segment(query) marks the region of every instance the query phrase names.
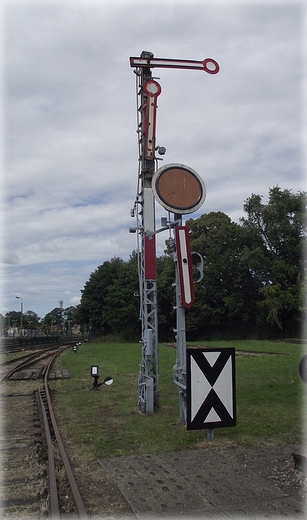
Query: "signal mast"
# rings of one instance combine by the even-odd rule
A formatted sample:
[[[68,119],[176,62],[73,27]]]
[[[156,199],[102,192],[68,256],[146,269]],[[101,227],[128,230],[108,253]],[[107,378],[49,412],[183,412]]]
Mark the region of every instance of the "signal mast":
[[[172,165],[156,170],[158,159],[155,154],[165,155],[165,147],[156,146],[156,127],[157,99],[161,92],[161,85],[152,77],[151,68],[169,68],[202,70],[210,74],[216,74],[219,70],[219,64],[214,60],[209,58],[202,61],[170,59],[156,59],[151,52],[143,51],[139,57],[130,57],[130,64],[136,75],[138,103],[138,119],[137,128],[139,148],[139,164],[137,194],[131,216],[137,216],[137,228],[130,228],[130,232],[137,232],[138,242],[138,259],[140,308],[142,355],[138,378],[138,406],[142,413],[153,413],[159,406],[159,375],[158,342],[157,288],[156,271],[156,233],[182,224],[181,213],[192,213],[204,202],[205,190],[203,182],[195,171],[182,165]],[[178,228],[176,235],[179,249],[181,252],[180,261],[176,270],[176,287],[182,284],[180,289],[176,290],[177,322],[177,365],[180,366],[174,381],[182,391],[183,399],[181,421],[185,424],[184,381],[185,367],[185,341],[179,333],[184,316],[180,310],[183,306],[182,301],[186,299],[187,307],[192,305],[193,296],[191,270],[191,265],[186,266],[186,258],[189,248],[187,232]],[[174,223],[156,231],[155,226],[155,198],[169,211],[174,213]],[[167,188],[171,184],[175,197],[175,204],[168,200]],[[182,191],[183,184],[191,188],[192,192]],[[189,198],[187,207],[184,199]]]

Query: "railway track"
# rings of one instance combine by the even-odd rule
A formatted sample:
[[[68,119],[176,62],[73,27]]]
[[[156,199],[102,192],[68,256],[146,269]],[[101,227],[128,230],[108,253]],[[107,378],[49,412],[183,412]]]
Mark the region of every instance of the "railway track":
[[[46,336],[44,337],[26,337],[13,339],[3,338],[0,339],[1,354],[16,353],[27,350],[35,350],[39,348],[45,348],[49,346],[49,348],[55,348],[60,345],[69,345],[75,343],[79,341],[86,341],[86,339],[83,335],[77,338],[68,339],[64,339],[60,336]]]
[[[20,351],[17,353],[21,356],[10,358],[12,359],[0,363],[0,381],[6,380],[23,380],[38,379],[43,377],[47,369],[50,358],[54,353],[59,353],[69,347],[65,344],[64,346],[54,346],[47,348],[24,354]],[[54,379],[56,376],[50,365],[49,372],[49,379]]]
[[[88,519],[88,515],[61,438],[53,409],[48,383],[49,378],[60,376],[53,367],[56,357],[68,346],[63,346],[51,351],[39,352],[26,356],[10,365],[2,363],[1,390],[2,431],[1,436],[2,440],[1,457],[2,461],[1,518],[20,518],[24,519],[44,518],[48,515],[52,520],[59,519],[66,515],[70,515],[74,518]],[[62,374],[63,378],[68,374]]]

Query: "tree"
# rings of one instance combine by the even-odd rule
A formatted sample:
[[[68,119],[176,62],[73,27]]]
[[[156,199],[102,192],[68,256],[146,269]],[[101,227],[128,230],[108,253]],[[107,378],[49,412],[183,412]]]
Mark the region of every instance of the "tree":
[[[195,220],[191,219],[186,222],[191,231],[191,249],[200,253],[204,259],[204,276],[202,282],[195,285],[196,302],[187,315],[187,331],[191,333],[193,337],[207,337],[211,334],[220,335],[238,334],[245,335],[250,328],[255,326],[255,310],[256,304],[255,300],[260,289],[260,281],[257,275],[250,270],[244,250],[250,241],[250,237],[243,227],[235,223],[225,214],[221,212],[210,212]]]
[[[23,316],[23,323],[25,328],[33,329],[37,329],[39,325],[40,319],[40,318],[34,311],[28,310]]]
[[[306,233],[304,216],[306,204],[306,194],[293,195],[289,190],[282,191],[277,187],[269,190],[269,202],[263,205],[261,196],[252,194],[243,206],[246,216],[238,223],[232,222],[229,216],[221,212],[211,212],[196,219],[188,219],[187,224],[191,231],[191,248],[204,257],[204,276],[202,281],[195,285],[196,300],[194,306],[186,312],[186,326],[188,339],[216,337],[264,337],[268,335],[286,334],[297,335],[305,308],[302,295],[306,286],[304,249]],[[137,267],[138,259],[135,251],[127,263],[117,257],[99,266],[86,283],[82,292],[81,304],[77,308],[76,321],[81,324],[91,324],[98,334],[112,333],[128,339],[137,339],[140,334],[139,305],[139,288]],[[165,254],[157,259],[157,275],[159,339],[174,338],[173,329],[175,325],[175,290],[173,284],[175,277],[174,261],[171,251],[167,250]]]
[[[133,253],[128,262],[123,262],[118,270],[117,275],[107,289],[105,295],[102,313],[103,322],[107,325],[108,329],[111,333],[126,339],[131,339],[135,340],[139,339],[140,335],[139,302],[139,290],[138,275],[137,254]]]
[[[121,258],[114,258],[110,261],[106,261],[91,274],[82,291],[81,302],[78,308],[76,317],[80,324],[91,324],[99,335],[102,331],[105,334],[112,333],[114,324],[110,324],[110,316],[111,312],[116,315],[117,307],[113,298],[113,306],[111,310],[107,308],[112,300],[111,293],[114,285],[122,270],[124,262]],[[137,284],[135,290],[139,290]]]
[[[13,326],[13,323],[15,323],[15,326],[18,327],[20,326],[21,320],[21,312],[19,311],[10,311],[5,314],[6,326]]]
[[[250,234],[253,239],[252,245],[249,250],[249,260],[251,269],[257,270],[261,269],[263,280],[263,284],[259,309],[264,315],[267,322],[288,334],[295,335],[299,333],[302,317],[300,309],[302,305],[302,288],[306,275],[306,260],[305,256],[306,238],[306,226],[305,215],[307,198],[305,193],[292,194],[290,190],[282,190],[278,187],[273,187],[269,192],[268,202],[264,204],[260,195],[252,194],[250,198],[245,201],[244,210],[247,216],[241,219],[242,225]]]
[[[63,321],[63,309],[58,307],[57,307],[45,315],[43,322],[44,328],[49,327],[55,327],[59,328],[62,327]]]
[[[76,323],[76,319],[77,307],[75,306],[69,306],[63,310],[63,318],[64,322],[65,322],[69,321],[71,324],[72,325]]]

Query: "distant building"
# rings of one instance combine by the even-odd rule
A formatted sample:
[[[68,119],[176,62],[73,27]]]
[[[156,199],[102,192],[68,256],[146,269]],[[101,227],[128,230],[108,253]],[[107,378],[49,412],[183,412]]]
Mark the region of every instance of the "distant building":
[[[81,334],[80,329],[80,325],[76,324],[74,324],[71,330],[72,334],[79,335]]]

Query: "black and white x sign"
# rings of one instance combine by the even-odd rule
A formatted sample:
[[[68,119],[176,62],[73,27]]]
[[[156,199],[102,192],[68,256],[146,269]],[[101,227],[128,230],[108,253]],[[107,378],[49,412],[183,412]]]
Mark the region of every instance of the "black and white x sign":
[[[235,376],[235,348],[216,349],[194,348],[190,348],[186,349],[187,365],[187,430],[236,426],[236,421]]]

